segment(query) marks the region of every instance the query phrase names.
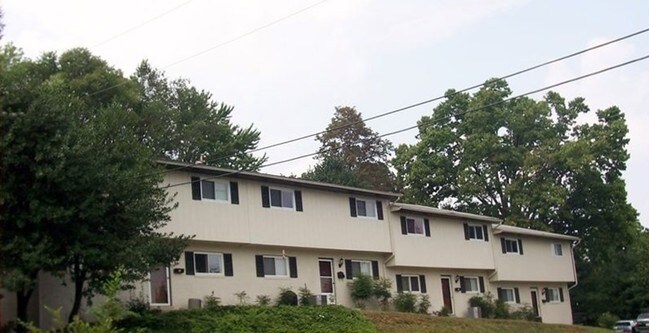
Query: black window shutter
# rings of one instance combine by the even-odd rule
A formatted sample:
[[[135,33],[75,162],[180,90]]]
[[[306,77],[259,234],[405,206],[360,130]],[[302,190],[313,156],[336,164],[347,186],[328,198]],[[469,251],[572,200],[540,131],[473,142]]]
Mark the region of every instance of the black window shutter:
[[[522,240],[520,239],[518,239],[519,251],[520,255],[523,255],[523,249]]]
[[[296,205],[296,211],[303,211],[303,209],[302,196],[301,191],[296,190],[295,192],[294,190]]]
[[[400,274],[396,274],[396,280],[397,292],[399,293],[403,292],[402,280],[402,276]]]
[[[379,268],[378,261],[371,261],[372,269],[373,278],[375,279],[379,279]]]
[[[376,201],[377,216],[378,220],[383,220],[384,218],[383,213],[383,209],[382,202],[379,200]]]
[[[201,189],[200,178],[198,177],[191,177],[191,181],[192,199],[195,200],[201,200]]]
[[[501,241],[502,253],[507,253],[506,246],[505,238],[501,237]]]
[[[425,275],[419,275],[420,285],[420,289],[421,293],[427,293],[426,283],[425,279]]]
[[[223,255],[224,265],[224,275],[227,276],[233,276],[233,271],[232,254],[228,253],[224,253]]]
[[[268,208],[270,207],[270,203],[269,188],[266,186],[261,186],[262,205],[263,207]]]
[[[239,204],[239,198],[238,183],[233,181],[231,181],[230,184],[230,195],[231,203],[234,204]]]
[[[515,298],[516,303],[520,303],[520,299],[519,290],[518,288],[514,288]]]
[[[500,300],[504,300],[503,293],[503,292],[502,288],[497,288],[497,293],[499,301]]]
[[[426,237],[430,237],[430,226],[429,221],[428,219],[424,219],[424,223],[425,233]]]
[[[351,260],[347,259],[345,261],[345,271],[347,279],[353,279],[352,262]]]
[[[559,288],[559,294],[561,303],[562,302],[564,302],[564,298],[563,289],[561,288]]]
[[[406,235],[407,233],[407,227],[406,218],[405,216],[401,216],[400,218],[401,224],[401,231],[403,235]]]
[[[460,285],[461,293],[465,293],[466,291],[466,286],[465,279],[462,275],[460,278]]]
[[[264,277],[265,274],[264,273],[263,256],[261,255],[257,255],[255,256],[256,266],[256,271],[257,277]]]
[[[488,242],[489,240],[489,236],[488,229],[487,225],[483,225],[483,228],[484,240]]]
[[[545,297],[544,298],[544,302],[548,302],[549,300],[549,289],[547,288],[545,288],[543,289]]]
[[[483,293],[485,292],[484,278],[481,276],[477,278],[479,279],[479,284],[480,292]]]
[[[463,224],[464,230],[465,240],[469,240],[470,238],[469,231],[469,227],[467,223],[465,223]]]
[[[290,257],[289,258],[289,267],[290,277],[292,278],[296,278],[298,277],[297,266],[297,262],[296,257],[292,256]]]
[[[194,253],[192,252],[187,251],[186,253],[185,251],[185,269],[186,275],[195,275],[194,270]]]
[[[349,198],[350,211],[350,215],[353,217],[357,217],[356,204],[356,199],[352,197]]]

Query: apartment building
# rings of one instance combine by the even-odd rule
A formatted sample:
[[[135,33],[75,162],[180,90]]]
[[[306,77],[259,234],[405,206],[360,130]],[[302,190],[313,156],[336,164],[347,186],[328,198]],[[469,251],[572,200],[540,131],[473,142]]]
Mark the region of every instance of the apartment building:
[[[499,219],[423,206],[399,203],[399,194],[348,187],[264,174],[232,171],[218,168],[174,162],[161,162],[168,168],[163,185],[180,184],[169,188],[179,206],[170,213],[171,220],[164,231],[195,236],[176,264],[151,271],[149,280],[141,282],[139,291],[153,306],[164,310],[188,307],[190,303],[212,294],[220,298],[223,304],[238,304],[240,299],[234,294],[244,290],[253,303],[257,295],[277,296],[280,288],[290,288],[295,291],[306,285],[323,303],[353,306],[349,283],[361,274],[392,279],[393,292],[428,293],[432,304],[431,311],[438,311],[445,305],[455,316],[469,316],[468,298],[489,294],[504,300],[513,307],[528,305],[547,323],[572,323],[569,288],[576,283],[572,246],[579,238],[503,225]],[[68,307],[72,297],[69,287],[60,286],[60,279],[43,276],[32,304]],[[42,326],[49,320],[46,312],[35,310]],[[10,308],[11,296],[1,300]],[[7,320],[7,312],[3,311],[3,322]]]

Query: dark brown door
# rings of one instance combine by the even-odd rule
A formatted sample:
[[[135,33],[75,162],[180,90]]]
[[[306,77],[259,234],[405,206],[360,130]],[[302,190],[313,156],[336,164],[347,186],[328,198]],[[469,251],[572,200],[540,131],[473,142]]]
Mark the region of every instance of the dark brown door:
[[[441,280],[442,289],[442,293],[444,305],[446,307],[449,309],[450,313],[454,313],[453,310],[451,295],[451,291],[450,278],[448,277],[442,277]]]
[[[537,293],[536,289],[531,291],[531,295],[532,305],[533,311],[536,317],[539,317],[540,313],[539,312],[538,300]]]

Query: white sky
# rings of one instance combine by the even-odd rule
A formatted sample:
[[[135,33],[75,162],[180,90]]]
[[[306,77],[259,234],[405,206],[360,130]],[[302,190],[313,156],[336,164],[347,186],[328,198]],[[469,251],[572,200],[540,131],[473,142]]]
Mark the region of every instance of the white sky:
[[[233,121],[243,126],[252,124],[261,131],[261,146],[322,130],[329,122],[336,105],[355,106],[366,117],[439,96],[449,88],[460,89],[649,27],[649,1],[580,0],[502,1],[463,0],[459,1],[402,1],[330,0],[239,39],[233,39],[320,1],[293,0],[273,1],[148,0],[72,1],[1,0],[5,26],[3,43],[11,42],[24,49],[28,57],[36,57],[45,51],[64,51],[73,47],[87,47],[129,76],[141,60],[149,59],[153,66],[164,69],[170,78],[187,77],[196,87],[212,92],[216,101],[235,106]],[[631,155],[625,175],[630,201],[641,214],[640,221],[649,228],[649,189],[645,175],[649,161],[646,127],[649,123],[649,61],[644,61],[602,75],[555,89],[569,100],[580,95],[593,110],[618,105],[626,114],[632,140],[628,148]],[[509,83],[517,94],[649,54],[649,37],[647,33],[567,61],[511,79]],[[430,114],[435,104],[430,104],[367,123],[376,131],[384,133],[411,126],[422,116]],[[316,141],[307,140],[267,150],[270,162],[313,152],[319,147]],[[267,168],[264,172],[288,175],[304,172],[315,161],[307,158]],[[415,142],[416,130],[389,137],[395,145]],[[177,61],[216,46],[213,50],[174,65]],[[141,27],[119,35],[136,26]]]

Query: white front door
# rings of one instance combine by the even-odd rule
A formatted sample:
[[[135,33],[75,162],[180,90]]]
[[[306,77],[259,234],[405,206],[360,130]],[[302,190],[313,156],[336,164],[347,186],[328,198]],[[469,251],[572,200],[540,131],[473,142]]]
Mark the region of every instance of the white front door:
[[[326,304],[336,304],[335,297],[335,284],[333,263],[333,259],[318,259],[319,268],[320,290],[320,294],[326,297]]]

